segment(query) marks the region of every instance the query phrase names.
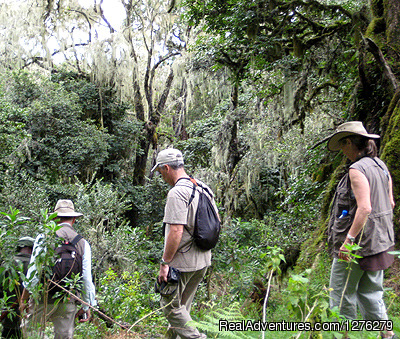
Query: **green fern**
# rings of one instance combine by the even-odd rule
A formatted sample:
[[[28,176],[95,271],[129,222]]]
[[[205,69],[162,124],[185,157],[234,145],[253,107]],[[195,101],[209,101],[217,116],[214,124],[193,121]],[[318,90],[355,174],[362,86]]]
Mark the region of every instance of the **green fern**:
[[[241,309],[239,303],[234,303],[222,309],[211,309],[208,313],[201,321],[195,321],[193,320],[187,325],[195,327],[201,331],[199,332],[206,332],[208,338],[259,338],[259,332],[243,331],[234,331],[220,330],[220,321],[227,321],[231,323],[240,323],[243,321],[247,321],[250,319],[245,319],[241,313]]]

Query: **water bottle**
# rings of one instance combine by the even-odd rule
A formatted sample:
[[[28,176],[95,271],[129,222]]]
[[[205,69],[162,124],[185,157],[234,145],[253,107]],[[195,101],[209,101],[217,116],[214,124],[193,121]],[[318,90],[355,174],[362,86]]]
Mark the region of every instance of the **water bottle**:
[[[339,219],[343,218],[348,215],[348,211],[347,210],[343,210],[341,216],[340,214]]]

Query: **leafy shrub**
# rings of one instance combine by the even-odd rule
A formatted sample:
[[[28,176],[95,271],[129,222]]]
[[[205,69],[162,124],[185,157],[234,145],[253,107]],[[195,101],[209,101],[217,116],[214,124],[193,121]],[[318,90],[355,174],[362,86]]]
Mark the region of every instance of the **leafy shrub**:
[[[141,278],[141,274],[137,271],[131,273],[127,271],[120,273],[116,272],[110,267],[101,278],[98,293],[98,299],[99,303],[108,315],[120,322],[125,322],[132,324],[151,313],[158,300],[157,296],[152,289],[147,291],[142,289]],[[141,327],[150,322],[148,321],[155,321],[154,317],[149,317],[138,325]],[[155,315],[156,318],[160,316]]]
[[[188,131],[190,137],[186,140],[180,141],[176,143],[176,147],[182,151],[185,159],[185,167],[188,172],[192,173],[199,168],[208,168],[211,164],[211,159],[212,155],[211,150],[215,143],[216,137],[216,133],[218,130],[221,122],[219,118],[214,117],[196,121],[189,127]]]
[[[28,216],[32,219],[32,222],[38,223],[41,219],[40,210],[50,208],[49,191],[48,192],[49,185],[43,181],[38,181],[26,170],[21,170],[17,171],[10,171],[4,174],[5,181],[2,190],[0,190],[0,210],[6,211],[11,207],[20,211],[21,215]],[[35,227],[27,230],[28,231],[27,235],[35,236],[34,231]]]
[[[126,214],[133,228],[139,226],[147,230],[150,234],[154,225],[162,221],[164,213],[165,202],[168,191],[168,186],[157,173],[153,178],[144,186],[135,186],[129,181],[127,179],[121,180],[117,183],[118,190],[123,194],[125,194],[126,198],[131,204],[131,210]],[[161,234],[159,231],[157,234]]]

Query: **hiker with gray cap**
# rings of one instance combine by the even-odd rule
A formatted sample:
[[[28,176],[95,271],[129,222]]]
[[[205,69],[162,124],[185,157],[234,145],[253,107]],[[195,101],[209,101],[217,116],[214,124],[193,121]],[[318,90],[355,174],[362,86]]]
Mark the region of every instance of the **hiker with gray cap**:
[[[164,216],[165,233],[164,250],[160,262],[158,281],[160,288],[161,299],[160,303],[164,313],[170,325],[166,335],[167,338],[206,338],[206,335],[201,333],[195,328],[187,325],[191,318],[190,314],[191,304],[198,287],[211,263],[211,250],[203,250],[197,247],[192,238],[195,222],[195,217],[199,200],[199,194],[195,194],[193,180],[201,187],[207,187],[208,196],[217,214],[217,209],[211,189],[199,180],[191,178],[186,173],[184,167],[184,160],[181,152],[177,149],[169,148],[158,153],[153,171],[157,170],[161,174],[164,181],[172,187],[168,193]],[[174,268],[180,271],[180,277],[176,276]]]
[[[393,263],[394,257],[388,253],[394,246],[393,213],[394,202],[391,176],[385,163],[377,157],[377,147],[374,140],[379,139],[379,135],[368,133],[361,122],[357,121],[342,123],[333,135],[329,138],[327,147],[331,151],[341,151],[351,162],[348,169],[338,185],[334,196],[328,228],[328,246],[333,259],[330,282],[330,307],[340,307],[340,314],[351,320],[356,319],[358,306],[364,320],[373,320],[384,321],[388,320],[386,309],[383,299],[383,271]],[[346,245],[358,244],[361,248],[356,253],[363,257],[354,263]],[[395,338],[394,331],[382,321],[381,338]]]
[[[16,281],[16,277],[13,278],[8,270],[3,271],[0,275],[0,294],[2,298],[5,291],[9,297],[7,300],[8,308],[2,312],[0,317],[3,328],[1,338],[22,338],[22,333],[20,328],[21,324],[21,318],[18,306],[19,306],[19,299],[21,296],[23,290],[22,283],[22,275],[25,276],[27,272],[31,256],[34,243],[34,239],[28,236],[22,237],[18,240],[16,245],[17,249],[14,258],[14,272],[17,272],[19,276]],[[14,290],[10,290],[10,278],[15,284]],[[18,281],[18,283],[14,282]]]
[[[77,313],[77,301],[71,297],[57,299],[57,295],[52,296],[51,291],[47,291],[48,295],[43,295],[38,305],[31,300],[29,304],[29,309],[27,331],[29,335],[34,334],[43,334],[45,322],[49,320],[53,322],[54,328],[55,338],[60,339],[73,339],[75,317],[82,315],[86,315],[85,319],[79,322],[89,321],[91,315],[89,306],[84,304]],[[89,244],[86,240],[79,236],[73,227],[75,220],[84,214],[75,211],[74,205],[71,200],[58,200],[54,211],[57,215],[58,224],[62,227],[56,231],[56,235],[68,243],[74,243],[76,240],[76,249],[82,259],[82,286],[81,299],[86,303],[92,306],[96,306],[95,293],[95,288],[92,281],[91,264],[91,249]],[[20,306],[21,312],[28,306],[27,303],[30,292],[39,282],[40,278],[37,273],[37,260],[41,252],[47,250],[43,245],[45,238],[44,234],[39,234],[35,240],[31,261],[31,265],[27,273],[27,280],[24,284],[24,290]],[[47,299],[47,305],[43,302]]]

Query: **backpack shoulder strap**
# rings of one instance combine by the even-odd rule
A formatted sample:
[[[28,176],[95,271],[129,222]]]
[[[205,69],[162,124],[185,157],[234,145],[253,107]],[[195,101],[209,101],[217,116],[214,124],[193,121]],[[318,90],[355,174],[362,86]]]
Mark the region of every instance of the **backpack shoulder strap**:
[[[191,180],[194,184],[195,183],[196,186],[201,187],[202,190],[206,192],[207,192],[208,196],[211,198],[213,195],[211,191],[205,186],[202,185],[195,181],[195,179],[191,178]]]
[[[199,186],[195,179],[191,177],[190,180],[193,184],[193,190],[191,196],[189,200],[188,205],[189,206],[193,200],[195,196],[196,186]]]
[[[375,158],[370,158],[378,165],[376,166],[380,167],[382,171],[383,171],[389,181],[389,174],[378,162]]]
[[[193,200],[195,196],[196,186],[199,186],[195,179],[191,176],[189,178],[187,177],[182,177],[177,180],[175,184],[180,180],[184,179],[189,180],[193,183],[193,190],[190,198],[189,199],[187,207],[188,206],[189,206]]]
[[[75,246],[76,246],[78,242],[82,239],[84,238],[79,234],[78,233],[75,237],[70,243],[74,245]]]

